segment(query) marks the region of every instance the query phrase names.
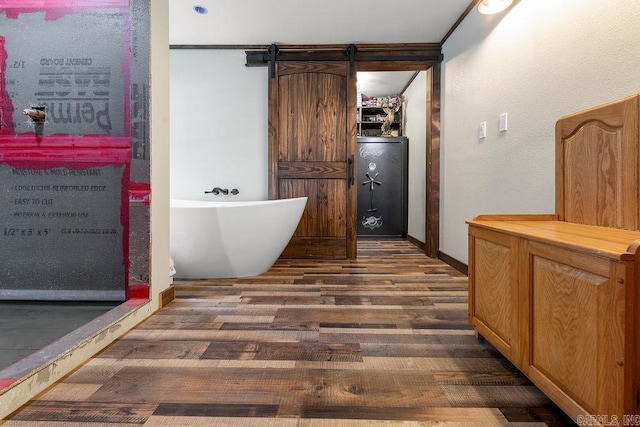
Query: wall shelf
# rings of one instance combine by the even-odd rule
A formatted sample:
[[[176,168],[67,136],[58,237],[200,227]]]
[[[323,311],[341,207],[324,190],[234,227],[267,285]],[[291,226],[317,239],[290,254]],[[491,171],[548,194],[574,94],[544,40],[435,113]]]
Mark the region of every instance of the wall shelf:
[[[390,102],[394,105],[400,97],[368,98],[363,95],[359,95],[359,100],[357,110],[357,136],[382,136],[382,126],[387,115],[383,108]],[[395,114],[394,120],[391,125],[391,129],[392,135],[387,136],[403,136],[403,111],[402,105]]]

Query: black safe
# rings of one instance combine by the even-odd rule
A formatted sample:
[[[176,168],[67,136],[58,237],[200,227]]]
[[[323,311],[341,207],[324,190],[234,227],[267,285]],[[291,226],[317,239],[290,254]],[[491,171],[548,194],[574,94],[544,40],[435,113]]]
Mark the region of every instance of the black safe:
[[[358,224],[358,236],[401,237],[407,236],[408,160],[408,137],[357,137],[358,155],[357,164]]]

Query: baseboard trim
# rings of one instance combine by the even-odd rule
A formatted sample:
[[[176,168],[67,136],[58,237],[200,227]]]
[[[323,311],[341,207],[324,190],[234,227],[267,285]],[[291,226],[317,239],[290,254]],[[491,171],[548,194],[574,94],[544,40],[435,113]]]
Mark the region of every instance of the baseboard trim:
[[[175,299],[175,289],[173,285],[161,292],[159,296],[159,308],[163,308]]]
[[[415,246],[424,251],[425,247],[425,244],[411,235],[407,235],[407,240]]]
[[[468,265],[438,250],[438,258],[447,264],[463,274],[468,276]]]

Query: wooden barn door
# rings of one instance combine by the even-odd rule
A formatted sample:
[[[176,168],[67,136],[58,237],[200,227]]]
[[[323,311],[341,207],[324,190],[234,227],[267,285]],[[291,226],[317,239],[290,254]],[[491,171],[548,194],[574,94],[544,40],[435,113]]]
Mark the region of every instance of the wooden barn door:
[[[280,61],[276,63],[274,76],[270,76],[269,93],[269,198],[274,199],[307,196],[308,202],[299,225],[290,243],[282,254],[282,258],[316,258],[339,259],[356,257],[356,187],[353,182],[355,166],[354,162],[356,146],[356,82],[355,72],[350,72],[349,63],[340,61],[322,62],[309,61],[293,62]]]

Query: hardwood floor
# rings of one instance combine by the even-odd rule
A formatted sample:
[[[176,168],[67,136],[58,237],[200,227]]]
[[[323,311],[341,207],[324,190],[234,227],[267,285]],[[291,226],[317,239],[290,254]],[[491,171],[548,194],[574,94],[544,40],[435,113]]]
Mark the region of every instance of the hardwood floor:
[[[358,260],[345,261],[281,260],[266,274],[248,278],[176,282],[176,300],[150,318],[0,424],[10,426],[275,426],[463,425],[566,426],[573,423],[487,342],[477,340],[467,322],[467,278],[440,261],[425,257],[418,249],[404,240],[360,240]]]

